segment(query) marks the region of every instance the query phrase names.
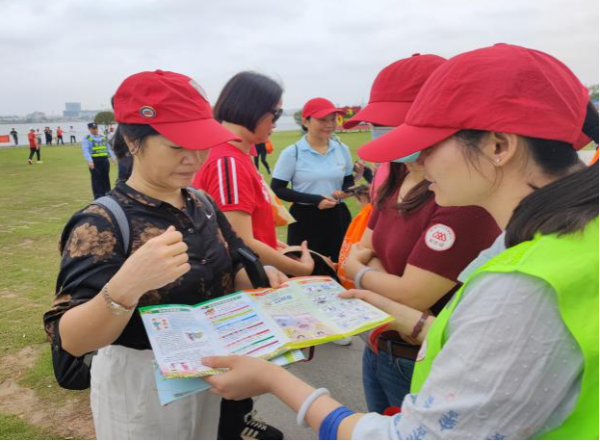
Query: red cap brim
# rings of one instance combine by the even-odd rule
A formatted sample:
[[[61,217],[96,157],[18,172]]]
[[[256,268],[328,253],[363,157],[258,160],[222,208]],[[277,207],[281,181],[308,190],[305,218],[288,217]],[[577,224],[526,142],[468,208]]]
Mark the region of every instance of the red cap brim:
[[[357,153],[363,159],[373,162],[386,162],[401,158],[425,149],[440,142],[458,132],[461,129],[445,128],[419,127],[406,124],[402,125],[361,147]]]
[[[150,124],[151,126],[163,136],[172,142],[186,149],[195,150],[201,150],[208,149],[227,142],[234,141],[241,141],[240,138],[225,128],[215,120],[211,118],[183,122]]]
[[[313,114],[309,115],[310,117],[321,118],[322,118],[333,113],[342,114],[342,115],[346,113],[344,110],[337,108],[328,108],[330,109],[325,109],[318,111],[314,112]]]
[[[365,122],[381,126],[392,127],[396,127],[404,123],[406,115],[413,102],[375,102],[369,104],[362,109],[355,115],[344,123],[344,129],[351,129],[361,122]]]

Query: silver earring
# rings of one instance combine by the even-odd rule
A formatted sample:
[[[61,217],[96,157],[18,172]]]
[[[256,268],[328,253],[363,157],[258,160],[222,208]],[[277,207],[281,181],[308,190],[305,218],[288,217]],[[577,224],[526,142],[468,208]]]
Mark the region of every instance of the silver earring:
[[[498,164],[500,163],[500,158],[495,158],[495,163]]]

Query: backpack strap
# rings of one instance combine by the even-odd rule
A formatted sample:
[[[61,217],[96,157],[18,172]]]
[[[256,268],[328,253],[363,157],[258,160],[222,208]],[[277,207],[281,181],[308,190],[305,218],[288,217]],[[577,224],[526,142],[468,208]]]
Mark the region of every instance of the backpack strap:
[[[188,192],[193,194],[199,198],[200,200],[204,205],[210,216],[211,218],[214,213],[214,209],[213,205],[209,200],[204,191],[192,187],[188,187],[187,190]]]
[[[129,222],[124,210],[114,197],[107,195],[99,198],[94,201],[93,204],[101,206],[111,214],[115,220],[120,231],[123,242],[123,247],[126,257],[129,253],[130,239],[130,229]]]

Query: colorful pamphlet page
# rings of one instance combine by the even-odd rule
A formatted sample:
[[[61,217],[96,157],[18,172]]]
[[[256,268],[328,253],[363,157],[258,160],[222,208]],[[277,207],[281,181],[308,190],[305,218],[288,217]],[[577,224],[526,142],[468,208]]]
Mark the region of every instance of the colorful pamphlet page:
[[[201,377],[219,372],[202,364],[201,359],[208,356],[233,354],[259,357],[270,359],[293,349],[300,349],[325,343],[364,332],[392,321],[392,317],[360,299],[342,299],[338,295],[346,290],[331,278],[314,276],[294,278],[277,288],[246,291],[242,291],[194,305],[159,305],[143,307],[139,310],[161,373],[165,378]]]
[[[157,363],[154,361],[154,373],[160,404],[165,406],[172,402],[202,391],[208,390],[211,386],[207,382],[200,378],[166,378],[162,375]],[[301,350],[292,350],[270,360],[271,362],[280,366],[285,366],[296,362],[305,360],[306,358]]]

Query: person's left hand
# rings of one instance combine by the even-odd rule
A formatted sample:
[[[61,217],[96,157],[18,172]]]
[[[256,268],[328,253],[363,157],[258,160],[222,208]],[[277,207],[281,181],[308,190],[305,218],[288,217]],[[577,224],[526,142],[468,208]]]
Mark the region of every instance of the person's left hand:
[[[332,193],[332,197],[336,199],[344,199],[352,196],[352,193],[348,193],[340,190],[337,190]]]
[[[273,382],[274,375],[276,376],[278,370],[282,368],[263,359],[246,356],[231,355],[233,356],[216,356],[203,358],[201,363],[206,366],[214,368],[225,368],[230,370],[224,373],[202,378],[212,386],[210,391],[223,397],[230,400],[239,400],[271,392],[270,386]]]
[[[270,286],[273,288],[278,288],[282,284],[289,280],[287,276],[276,268],[271,266],[265,266],[265,271],[269,279]]]
[[[362,159],[354,163],[353,170],[355,174],[354,178],[355,182],[359,181],[363,176],[365,169],[365,165]]]
[[[354,244],[351,248],[347,260],[354,260],[358,262],[363,265],[367,265],[374,256],[374,250],[366,247],[362,247],[358,244]]]
[[[353,279],[359,271],[363,268],[368,265],[368,263],[374,256],[374,252],[371,248],[362,247],[358,244],[354,244],[351,248],[349,253],[347,257],[343,262],[343,266],[346,276]]]

